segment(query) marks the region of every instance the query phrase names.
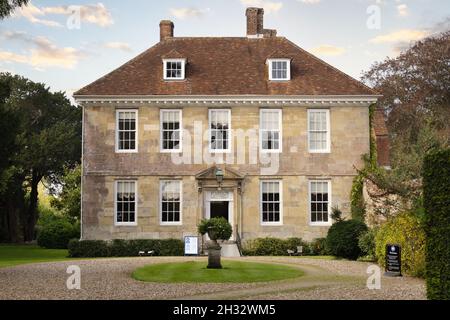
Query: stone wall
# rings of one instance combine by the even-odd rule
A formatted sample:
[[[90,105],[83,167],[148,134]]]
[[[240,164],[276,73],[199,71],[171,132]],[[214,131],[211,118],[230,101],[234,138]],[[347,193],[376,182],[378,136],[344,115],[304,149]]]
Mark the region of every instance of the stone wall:
[[[196,233],[196,225],[203,215],[203,195],[199,192],[195,175],[211,166],[203,161],[197,163],[173,164],[170,154],[161,154],[159,148],[159,107],[152,105],[141,105],[134,107],[139,110],[138,129],[138,153],[122,154],[115,153],[115,122],[116,108],[111,105],[92,105],[84,107],[83,184],[83,239],[148,238],[179,238]],[[239,194],[235,191],[234,211],[245,239],[268,236],[281,237],[300,237],[309,240],[326,235],[328,227],[310,226],[308,216],[308,179],[330,179],[332,184],[332,205],[339,205],[345,214],[349,214],[349,198],[353,178],[355,174],[354,166],[362,167],[361,155],[369,152],[369,115],[368,106],[355,105],[330,107],[331,139],[331,154],[309,154],[307,148],[307,106],[282,106],[283,113],[283,152],[280,156],[279,168],[274,177],[283,181],[284,217],[282,226],[270,227],[260,226],[259,185],[262,165],[258,164],[231,164],[227,165],[245,176],[241,211]],[[114,181],[118,179],[136,179],[138,183],[138,225],[134,227],[114,227]],[[161,178],[183,179],[183,226],[159,226],[159,182]],[[232,129],[259,129],[259,107],[252,105],[232,106]],[[189,106],[183,108],[183,127],[192,132],[194,128],[194,122],[200,122],[205,131],[208,125],[208,106]],[[206,150],[208,139],[206,135],[200,138]],[[186,139],[183,146],[184,153],[191,147]],[[198,156],[198,150],[192,150],[191,160]]]

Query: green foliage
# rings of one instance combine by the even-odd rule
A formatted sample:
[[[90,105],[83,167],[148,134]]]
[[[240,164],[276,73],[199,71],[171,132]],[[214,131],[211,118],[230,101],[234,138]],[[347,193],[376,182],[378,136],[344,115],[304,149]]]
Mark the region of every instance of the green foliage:
[[[328,255],[329,253],[326,246],[326,238],[317,238],[313,240],[309,246],[310,248],[310,254],[313,255]]]
[[[450,149],[446,149],[431,153],[425,157],[423,169],[424,204],[425,210],[426,256],[426,270],[427,298],[434,300],[450,300]]]
[[[232,227],[226,219],[222,217],[219,218],[205,219],[201,221],[201,222],[198,226],[198,232],[204,236],[207,232],[212,240],[230,240],[232,233]],[[212,229],[214,231],[214,235],[210,234]]]
[[[246,241],[243,250],[244,255],[249,256],[288,256],[287,249],[291,250],[296,251],[298,246],[303,246],[303,252],[305,255],[310,253],[309,245],[304,241],[300,238],[291,238],[285,239],[273,238],[267,237],[269,238],[257,238],[252,240]]]
[[[154,251],[154,256],[182,256],[184,253],[184,245],[183,241],[176,239],[148,239],[126,240],[121,240],[117,239],[112,241],[84,240],[70,240],[68,248],[70,257],[131,257],[138,256],[140,251]]]
[[[8,226],[8,233],[11,241],[23,240],[28,241],[34,240],[36,223],[38,219],[38,185],[44,179],[51,183],[58,183],[60,177],[64,172],[64,168],[72,168],[81,160],[81,109],[72,105],[62,92],[53,93],[43,83],[35,83],[25,78],[5,73],[0,73],[0,131],[4,133],[0,142],[0,152],[2,156],[0,161],[0,224]],[[14,222],[5,224],[5,220]],[[0,6],[0,10],[7,8]]]
[[[358,245],[358,239],[362,233],[367,232],[367,226],[362,222],[358,220],[350,220],[334,223],[330,228],[327,235],[326,242],[326,246],[328,251],[333,255],[339,257],[355,260],[361,255],[361,251]]]
[[[80,234],[80,225],[77,223],[73,224],[67,219],[65,217],[59,216],[53,213],[48,209],[44,209],[40,209],[43,213],[42,217],[38,224],[38,231],[37,242],[39,246],[48,249],[66,249],[70,240],[75,238],[79,238]]]
[[[0,0],[0,20],[5,18],[12,14],[14,10],[18,7],[26,6],[29,1],[30,0]]]
[[[376,111],[376,104],[372,104],[369,108],[369,117],[370,137],[370,162],[373,167],[377,166],[377,160],[378,156],[377,153],[377,149],[376,138],[373,126],[375,113]]]
[[[331,216],[332,220],[336,222],[340,222],[345,220],[346,219],[342,217],[343,214],[341,210],[336,206],[337,207],[333,207],[332,210]]]
[[[358,240],[358,245],[361,250],[361,254],[366,258],[366,260],[374,261],[376,260],[375,249],[376,249],[375,238],[377,232],[377,228],[373,228],[368,230],[362,234],[361,235]]]
[[[358,174],[353,181],[351,192],[351,211],[352,219],[364,221],[366,211],[366,207],[363,195],[364,178],[364,174]]]
[[[106,257],[110,256],[108,244],[106,241],[98,240],[90,240],[82,241],[75,239],[69,241],[68,247],[69,257],[78,258],[102,257]]]
[[[64,174],[61,180],[62,188],[62,192],[56,197],[51,200],[51,205],[58,210],[67,217],[73,221],[80,221],[81,203],[81,166],[77,165],[74,169],[66,168],[64,170]]]
[[[422,223],[417,215],[411,212],[403,212],[391,218],[379,228],[375,236],[376,250],[376,255],[378,262],[381,266],[385,266],[385,250],[387,244],[399,244],[402,248],[402,269],[404,273],[416,276],[423,277],[425,270],[425,235]]]

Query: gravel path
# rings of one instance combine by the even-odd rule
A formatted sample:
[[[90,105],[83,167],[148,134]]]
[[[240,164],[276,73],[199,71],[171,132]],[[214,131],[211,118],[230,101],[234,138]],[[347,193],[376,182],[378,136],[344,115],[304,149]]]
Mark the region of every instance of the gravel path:
[[[239,258],[246,261],[267,262],[295,265],[305,271],[305,276],[295,279],[267,283],[235,284],[172,284],[139,282],[131,278],[131,273],[137,268],[149,264],[170,262],[193,261],[206,261],[206,258],[164,257],[148,257],[144,258],[123,258],[87,260],[32,264],[0,269],[0,299],[177,299],[315,299],[425,299],[425,286],[423,280],[409,277],[395,278],[382,277],[380,290],[370,290],[366,289],[367,263],[336,260],[326,260],[297,257],[265,257]],[[81,290],[67,290],[66,285],[67,275],[66,270],[69,265],[78,265],[81,269]]]

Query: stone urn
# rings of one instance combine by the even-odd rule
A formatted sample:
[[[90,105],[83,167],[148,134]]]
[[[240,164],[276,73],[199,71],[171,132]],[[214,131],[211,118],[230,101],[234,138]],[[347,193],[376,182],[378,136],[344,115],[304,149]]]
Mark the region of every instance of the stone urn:
[[[208,264],[207,268],[210,269],[220,269],[222,268],[221,261],[221,248],[217,241],[217,233],[215,229],[216,228],[210,227],[208,229],[208,235],[210,239],[211,240],[207,242],[208,256]]]

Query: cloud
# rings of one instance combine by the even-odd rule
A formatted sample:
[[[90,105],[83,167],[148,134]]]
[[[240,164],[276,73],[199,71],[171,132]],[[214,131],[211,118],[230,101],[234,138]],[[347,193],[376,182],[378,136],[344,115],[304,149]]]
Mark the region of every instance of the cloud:
[[[408,10],[408,6],[405,4],[401,4],[397,6],[397,8],[399,16],[403,17],[408,16],[409,12]]]
[[[282,2],[275,2],[267,0],[240,0],[243,5],[247,7],[262,7],[267,14],[268,14],[279,11],[282,8],[283,4]]]
[[[381,43],[389,43],[404,42],[417,41],[429,35],[429,32],[424,30],[404,29],[396,31],[390,33],[378,36],[369,40],[369,42],[378,44]]]
[[[20,7],[16,9],[13,15],[15,17],[22,17],[34,24],[41,24],[50,27],[61,27],[63,26],[59,23],[55,21],[37,18],[40,17],[45,16],[45,12],[39,8],[35,6],[30,2],[28,5]]]
[[[27,64],[41,70],[48,67],[57,67],[67,69],[73,69],[77,64],[79,60],[83,58],[86,55],[81,51],[71,47],[59,47],[53,43],[48,38],[42,37],[32,37],[23,32],[16,32],[3,32],[2,37],[7,39],[20,41],[33,45],[26,54],[18,54],[8,51],[0,51],[0,60],[5,62]]]
[[[297,0],[297,1],[307,4],[316,4],[321,2],[321,0]]]
[[[105,43],[104,45],[106,48],[115,49],[121,50],[127,52],[131,52],[133,51],[128,43],[120,42],[107,42],[109,43]]]
[[[23,17],[32,23],[37,24],[42,24],[51,27],[62,27],[63,25],[57,21],[41,19],[37,17],[44,17],[48,15],[62,15],[67,17],[71,16],[75,17],[79,17],[80,21],[96,25],[102,27],[106,27],[112,25],[114,21],[109,11],[104,4],[100,3],[88,5],[76,6],[65,6],[43,7],[40,8],[35,6],[30,2],[28,5],[21,8],[16,9],[14,16],[19,17]]]
[[[317,55],[328,56],[335,56],[340,55],[346,52],[346,49],[341,47],[338,47],[330,45],[321,45],[310,50],[310,52]]]
[[[177,18],[182,19],[194,17],[194,18],[198,18],[203,16],[208,12],[211,10],[209,8],[203,9],[198,9],[193,7],[187,8],[188,7],[184,8],[173,8],[169,9],[171,15]]]

